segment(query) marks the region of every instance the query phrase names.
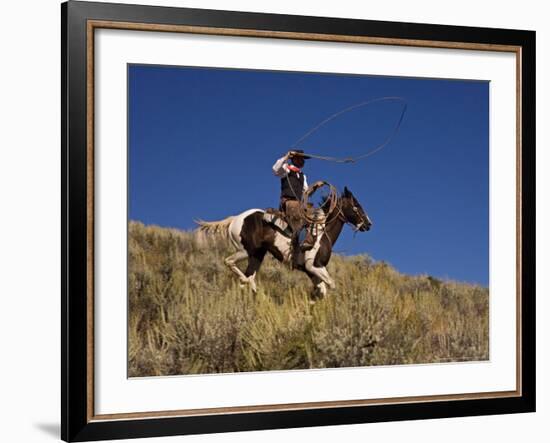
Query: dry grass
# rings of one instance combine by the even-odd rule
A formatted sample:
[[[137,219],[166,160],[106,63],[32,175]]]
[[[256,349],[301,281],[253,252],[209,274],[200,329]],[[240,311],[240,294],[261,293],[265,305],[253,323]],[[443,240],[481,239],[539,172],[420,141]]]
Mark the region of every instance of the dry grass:
[[[304,274],[290,270],[268,257],[257,277],[259,290],[257,296],[239,288],[236,280],[223,263],[223,259],[233,251],[227,243],[217,244],[193,233],[130,222],[129,230],[129,376],[146,376],[361,366],[487,360],[489,352],[489,296],[487,288],[427,277],[402,275],[385,263],[375,263],[367,256],[346,257],[334,255],[328,268],[338,284],[325,299],[312,306],[309,302],[310,281]]]

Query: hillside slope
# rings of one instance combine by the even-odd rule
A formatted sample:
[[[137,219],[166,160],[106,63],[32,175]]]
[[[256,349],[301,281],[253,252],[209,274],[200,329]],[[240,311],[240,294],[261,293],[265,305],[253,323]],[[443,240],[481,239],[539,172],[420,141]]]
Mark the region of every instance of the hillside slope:
[[[308,295],[312,285],[305,274],[291,270],[270,258],[266,259],[257,277],[259,291],[256,296],[238,286],[238,282],[222,262],[232,251],[230,245],[202,238],[193,233],[129,222],[129,356],[129,373],[131,377],[165,375],[360,366],[484,360],[489,358],[489,294],[487,288],[427,277],[402,275],[385,263],[374,262],[367,256],[346,257],[334,254],[328,270],[336,280],[337,288],[324,299],[310,306]]]

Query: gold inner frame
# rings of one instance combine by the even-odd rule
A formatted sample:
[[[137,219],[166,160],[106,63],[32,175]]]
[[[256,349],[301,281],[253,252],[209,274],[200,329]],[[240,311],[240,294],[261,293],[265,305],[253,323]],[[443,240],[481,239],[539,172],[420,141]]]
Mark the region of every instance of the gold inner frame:
[[[521,231],[522,224],[521,215],[521,162],[522,140],[521,128],[522,116],[521,98],[522,84],[522,46],[458,42],[338,35],[208,27],[88,20],[87,25],[87,197],[87,406],[87,422],[101,421],[166,417],[181,417],[188,416],[283,411],[311,409],[428,402],[517,397],[522,396],[522,335],[521,251],[522,246]],[[95,415],[94,406],[94,230],[94,34],[97,28],[144,31],[168,32],[215,35],[319,41],[382,45],[506,52],[514,53],[516,57],[516,390],[495,392],[399,397],[377,399],[347,400],[226,407],[106,414]]]

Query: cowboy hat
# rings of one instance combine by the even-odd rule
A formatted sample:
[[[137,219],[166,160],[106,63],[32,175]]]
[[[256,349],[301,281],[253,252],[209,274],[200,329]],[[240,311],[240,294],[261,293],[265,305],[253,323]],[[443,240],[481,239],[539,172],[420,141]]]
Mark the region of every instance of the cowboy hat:
[[[312,157],[308,156],[310,155],[304,154],[304,151],[300,149],[297,149],[290,151],[290,158],[295,157],[302,157],[305,161],[305,159],[309,159]]]

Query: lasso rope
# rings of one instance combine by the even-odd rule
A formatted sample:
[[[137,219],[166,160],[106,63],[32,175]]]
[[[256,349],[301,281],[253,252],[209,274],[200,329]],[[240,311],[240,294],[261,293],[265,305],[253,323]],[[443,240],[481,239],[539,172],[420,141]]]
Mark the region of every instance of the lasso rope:
[[[378,152],[388,145],[398,132],[403,121],[407,108],[407,102],[403,97],[393,96],[389,96],[385,97],[381,97],[356,104],[337,112],[322,121],[302,136],[292,145],[291,150],[297,149],[302,142],[327,123],[346,113],[356,109],[370,105],[374,103],[386,101],[392,101],[401,102],[403,105],[402,111],[396,124],[389,136],[380,144],[372,148],[364,154],[354,157],[347,157],[341,158],[329,156],[323,156],[315,154],[305,153],[302,155],[312,158],[340,163],[354,163],[360,160],[368,157]]]
[[[403,121],[407,108],[407,102],[403,97],[393,96],[386,96],[373,99],[355,104],[337,112],[322,121],[303,135],[292,145],[291,150],[297,149],[301,143],[327,123],[348,112],[379,102],[390,101],[401,102],[403,106],[398,121],[389,136],[380,144],[374,147],[365,153],[355,157],[348,157],[342,158],[306,153],[301,154],[305,157],[340,163],[354,163],[360,160],[368,157],[378,152],[388,145],[398,132]],[[315,215],[309,215],[308,206],[309,192],[302,192],[302,198],[299,199],[287,175],[286,178],[290,188],[296,200],[300,202],[299,209],[300,215],[307,224],[311,225],[328,223],[341,214],[341,208],[338,207],[339,203],[339,198],[337,189],[328,182],[324,182],[323,186],[328,186],[329,192],[320,207],[326,214],[326,218],[320,221]],[[333,213],[337,214],[330,218]]]

